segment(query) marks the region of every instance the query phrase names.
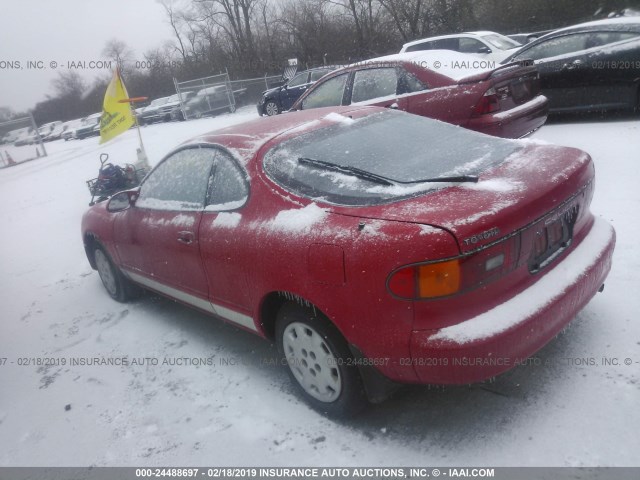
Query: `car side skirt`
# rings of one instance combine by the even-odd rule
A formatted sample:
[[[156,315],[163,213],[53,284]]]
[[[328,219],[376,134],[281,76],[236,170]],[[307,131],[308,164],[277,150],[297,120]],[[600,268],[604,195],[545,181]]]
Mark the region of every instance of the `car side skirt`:
[[[249,330],[256,332],[258,331],[253,320],[250,316],[237,312],[228,308],[182,291],[128,270],[124,270],[124,273],[134,282],[171,298],[222,318]]]

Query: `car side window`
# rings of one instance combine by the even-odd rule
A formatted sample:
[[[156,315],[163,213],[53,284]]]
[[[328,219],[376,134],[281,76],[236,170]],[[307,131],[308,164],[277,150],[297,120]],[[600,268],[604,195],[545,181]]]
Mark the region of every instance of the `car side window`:
[[[305,72],[300,74],[299,74],[292,78],[290,82],[287,84],[289,88],[297,87],[303,85],[307,83],[308,73],[309,72]]]
[[[344,73],[319,84],[316,88],[309,93],[302,103],[302,108],[307,109],[341,105],[348,74]]]
[[[407,47],[405,51],[408,52],[420,51],[431,50],[435,48],[433,44],[433,42],[424,42],[417,44]]]
[[[466,53],[479,53],[482,48],[489,48],[485,44],[476,39],[463,37],[459,39],[459,52]]]
[[[317,70],[311,72],[311,76],[310,80],[311,82],[315,82],[317,81],[325,75],[331,71],[329,70]]]
[[[414,74],[410,73],[403,69],[400,69],[398,81],[398,86],[397,93],[400,94],[412,93],[422,91],[427,89],[428,87],[415,76]]]
[[[586,43],[586,48],[591,48],[605,45],[635,38],[640,38],[640,34],[633,32],[594,32],[591,36]]]
[[[578,33],[565,35],[546,40],[528,49],[517,55],[516,59],[521,59],[525,58],[529,59],[536,60],[558,56],[580,51],[597,45],[592,45],[588,46],[588,42],[594,33]]]
[[[447,38],[434,41],[434,45],[433,48],[436,49],[450,50],[459,51],[459,38],[455,37],[453,38]]]
[[[136,203],[136,207],[162,210],[201,210],[204,206],[207,189],[207,184],[213,164],[215,150],[208,148],[187,148],[178,151],[167,158],[152,171],[141,186],[139,197]]]
[[[353,85],[351,102],[353,103],[365,101],[396,94],[397,89],[398,77],[396,68],[377,68],[360,70],[355,73]]]
[[[245,174],[230,155],[221,150],[216,150],[216,154],[214,159],[212,172],[209,181],[207,196],[207,203],[206,210],[223,211],[236,209],[242,206],[246,202],[249,193],[247,180]]]

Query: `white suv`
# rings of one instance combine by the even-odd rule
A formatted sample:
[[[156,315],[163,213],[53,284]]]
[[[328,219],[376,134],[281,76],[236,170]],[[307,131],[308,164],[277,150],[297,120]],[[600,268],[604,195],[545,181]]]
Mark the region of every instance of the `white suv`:
[[[399,53],[427,50],[451,50],[463,53],[472,54],[488,60],[492,60],[498,63],[514,53],[522,45],[516,41],[498,33],[489,31],[480,31],[478,32],[467,32],[458,34],[433,37],[417,40],[404,44]]]

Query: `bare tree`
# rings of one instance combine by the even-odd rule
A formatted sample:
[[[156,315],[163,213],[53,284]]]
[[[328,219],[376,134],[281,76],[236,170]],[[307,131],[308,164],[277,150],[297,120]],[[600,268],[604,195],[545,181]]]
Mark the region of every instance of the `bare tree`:
[[[260,0],[193,0],[205,18],[212,21],[221,28],[224,33],[228,36],[234,51],[235,56],[238,60],[245,58],[250,61],[256,59],[256,44],[252,28],[254,9]]]
[[[185,45],[183,39],[180,26],[181,20],[184,21],[184,17],[174,9],[174,6],[171,0],[159,0],[159,2],[165,10],[169,24],[171,27],[178,43],[176,49],[179,53],[184,63],[187,63],[188,59],[188,53]]]
[[[73,70],[59,70],[57,76],[57,77],[52,80],[52,85],[57,96],[60,97],[70,97],[81,98],[87,88],[87,84],[77,71]]]
[[[8,107],[0,106],[0,122],[6,121],[11,119],[13,118],[15,114],[12,109]]]
[[[392,18],[394,23],[404,42],[419,38],[427,32],[424,32],[426,12],[426,0],[378,0],[383,7]]]
[[[131,61],[133,57],[133,53],[126,43],[115,38],[108,41],[102,51],[103,56],[116,62],[121,71],[125,71],[127,67],[127,63]]]

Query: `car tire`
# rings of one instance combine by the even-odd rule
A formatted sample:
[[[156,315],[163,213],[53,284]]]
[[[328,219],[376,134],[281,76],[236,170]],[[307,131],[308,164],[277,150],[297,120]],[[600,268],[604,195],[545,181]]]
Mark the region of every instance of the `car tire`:
[[[331,417],[342,418],[353,416],[365,408],[368,403],[361,376],[346,341],[335,326],[325,317],[312,308],[304,307],[296,303],[290,302],[282,306],[277,314],[276,327],[276,341],[278,350],[287,366],[288,373],[304,399],[314,408],[321,413]]]
[[[134,284],[122,274],[122,273],[114,264],[105,249],[101,245],[97,245],[94,250],[94,257],[97,271],[104,286],[111,298],[119,302],[123,303],[137,296],[141,293],[141,288]]]
[[[268,116],[272,116],[276,115],[280,113],[280,110],[276,102],[272,100],[270,100],[265,104],[264,108],[265,114]]]

